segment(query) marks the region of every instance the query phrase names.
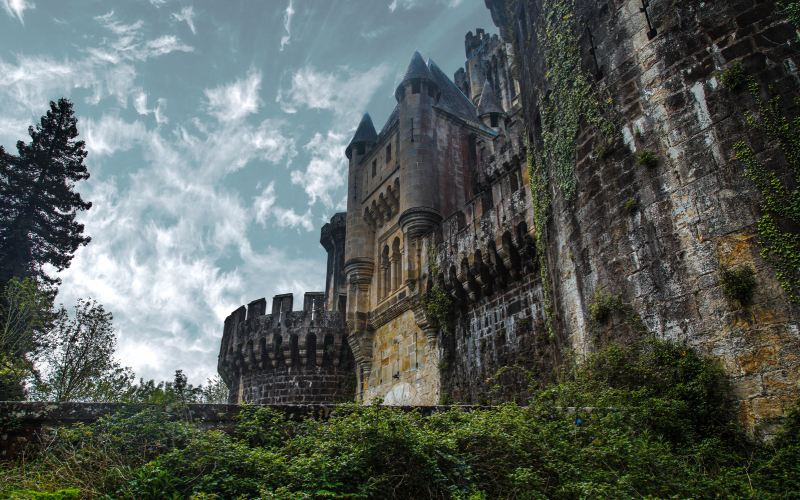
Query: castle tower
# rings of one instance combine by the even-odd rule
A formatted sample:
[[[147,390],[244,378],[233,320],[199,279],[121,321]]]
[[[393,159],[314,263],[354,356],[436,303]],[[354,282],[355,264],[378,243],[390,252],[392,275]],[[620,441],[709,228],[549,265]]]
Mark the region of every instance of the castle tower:
[[[419,52],[415,52],[404,76],[394,93],[398,103],[399,143],[398,160],[401,168],[400,179],[400,225],[404,232],[413,239],[431,230],[442,218],[439,209],[437,174],[434,160],[435,148],[435,129],[433,121],[433,105],[437,102],[440,92],[439,87]]]
[[[365,369],[364,357],[369,355],[369,342],[364,339],[367,318],[370,305],[369,294],[374,268],[373,248],[374,244],[374,230],[369,226],[361,209],[365,171],[361,160],[374,146],[377,140],[377,134],[370,116],[365,113],[345,153],[349,161],[347,209],[347,236],[345,240],[345,256],[344,269],[347,291],[347,303],[346,319],[348,340],[351,344],[361,374]]]
[[[346,312],[346,301],[347,287],[345,286],[344,267],[345,257],[344,259],[346,232],[346,213],[337,213],[322,228],[320,236],[320,242],[328,254],[326,275],[325,298],[325,309],[331,311]]]

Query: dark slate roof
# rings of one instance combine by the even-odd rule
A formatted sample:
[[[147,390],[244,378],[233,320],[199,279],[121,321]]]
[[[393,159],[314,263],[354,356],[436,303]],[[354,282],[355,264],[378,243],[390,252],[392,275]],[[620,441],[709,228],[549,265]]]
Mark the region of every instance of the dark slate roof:
[[[441,108],[457,116],[465,119],[474,121],[476,118],[476,108],[470,100],[434,62],[429,59],[427,64],[431,74],[440,91],[440,97],[437,105]]]
[[[418,51],[415,51],[404,76],[401,81],[401,84],[406,81],[413,79],[432,79],[431,74],[421,55]]]
[[[352,146],[357,143],[375,143],[377,140],[377,134],[369,113],[365,113],[362,118],[360,124],[359,124],[353,137],[346,149],[346,156],[350,157]]]
[[[399,118],[398,116],[399,112],[399,105],[396,105],[386,122],[379,133],[377,142],[379,143],[383,141],[394,124],[398,122]]]
[[[482,116],[491,113],[503,113],[503,109],[499,104],[495,94],[488,79],[484,82],[484,85],[478,105],[478,116]]]

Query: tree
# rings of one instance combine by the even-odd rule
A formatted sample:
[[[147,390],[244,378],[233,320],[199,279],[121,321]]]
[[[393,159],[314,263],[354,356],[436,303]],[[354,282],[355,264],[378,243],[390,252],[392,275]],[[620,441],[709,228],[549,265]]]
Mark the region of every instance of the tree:
[[[202,387],[202,402],[216,404],[224,404],[228,402],[229,390],[227,386],[218,374],[213,377],[206,380],[206,385]]]
[[[52,319],[52,315],[49,297],[41,291],[34,280],[27,278],[20,281],[14,277],[3,287],[0,299],[0,400],[20,400],[25,398],[25,381],[37,375],[34,365],[34,359],[43,346],[40,338]]]
[[[88,243],[91,239],[83,234],[84,226],[76,221],[77,212],[90,209],[91,203],[85,202],[75,190],[75,183],[89,178],[89,174],[83,162],[87,154],[84,142],[78,140],[77,120],[74,116],[72,102],[62,98],[56,103],[50,101],[50,109],[35,128],[29,127],[30,143],[17,142],[18,155],[13,157],[0,149],[0,239],[0,287],[13,278],[35,277],[43,283],[56,286],[60,281],[44,272],[44,265],[50,265],[58,272],[68,267],[77,248]]]
[[[111,312],[106,312],[103,306],[92,300],[79,299],[74,309],[74,317],[70,317],[63,305],[58,312],[53,327],[47,336],[51,345],[43,354],[47,373],[43,380],[37,384],[37,398],[56,401],[80,400],[84,401],[117,400],[121,398],[120,392],[130,391],[133,376],[129,369],[123,368],[113,357],[116,345],[116,334],[113,328]]]

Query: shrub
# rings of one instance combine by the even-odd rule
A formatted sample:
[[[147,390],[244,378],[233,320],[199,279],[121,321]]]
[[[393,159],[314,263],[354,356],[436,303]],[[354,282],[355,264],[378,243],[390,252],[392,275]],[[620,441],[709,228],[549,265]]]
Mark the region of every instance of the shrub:
[[[591,320],[597,324],[606,324],[611,317],[613,313],[621,311],[623,307],[622,301],[620,295],[612,295],[598,290],[595,294],[593,302],[589,305],[589,315]]]
[[[719,73],[719,77],[720,81],[724,87],[732,91],[738,91],[744,88],[747,78],[741,62],[736,61],[723,71]]]
[[[633,197],[628,197],[623,204],[623,208],[624,212],[632,215],[637,211],[638,207],[638,201]]]
[[[641,166],[648,168],[653,168],[657,166],[659,162],[657,155],[653,152],[649,150],[641,150],[636,156],[636,163]]]
[[[726,298],[737,301],[745,307],[751,304],[757,284],[755,277],[755,272],[751,266],[746,265],[735,268],[721,268],[720,275],[723,292]]]

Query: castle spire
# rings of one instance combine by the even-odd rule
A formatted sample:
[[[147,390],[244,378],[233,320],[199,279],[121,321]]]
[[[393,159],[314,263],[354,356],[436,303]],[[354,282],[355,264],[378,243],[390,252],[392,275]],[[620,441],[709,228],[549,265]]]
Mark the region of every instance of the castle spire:
[[[479,118],[492,113],[504,114],[504,112],[500,105],[488,79],[486,79],[484,85],[477,108]]]
[[[436,83],[429,69],[420,53],[415,51],[404,75],[397,87],[395,94],[399,102],[400,99],[400,94],[401,90],[407,82],[417,80],[424,80]]]
[[[351,153],[353,145],[362,144],[373,143],[377,142],[377,133],[369,114],[365,113],[360,122],[352,139],[346,149],[346,156],[351,159]]]

